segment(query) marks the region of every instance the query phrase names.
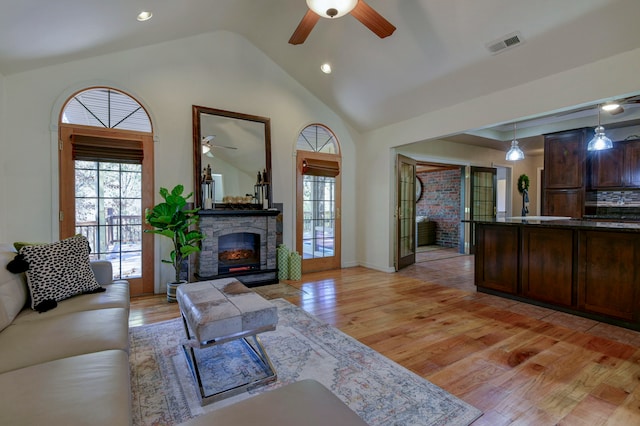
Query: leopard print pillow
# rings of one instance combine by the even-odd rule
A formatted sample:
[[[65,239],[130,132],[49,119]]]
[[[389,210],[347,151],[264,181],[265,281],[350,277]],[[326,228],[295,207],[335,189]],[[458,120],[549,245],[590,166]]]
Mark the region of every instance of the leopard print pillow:
[[[96,292],[103,289],[97,282],[90,265],[89,258],[90,249],[86,237],[78,235],[61,241],[49,244],[25,246],[20,249],[19,254],[23,255],[25,261],[29,263],[29,268],[26,272],[27,282],[31,297],[31,308],[41,312],[57,307],[57,302],[79,294]]]

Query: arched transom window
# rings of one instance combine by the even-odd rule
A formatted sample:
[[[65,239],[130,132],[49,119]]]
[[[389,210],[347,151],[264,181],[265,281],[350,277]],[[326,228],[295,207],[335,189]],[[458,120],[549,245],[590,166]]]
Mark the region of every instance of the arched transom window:
[[[75,124],[113,129],[130,130],[145,132],[152,132],[152,127],[148,114],[138,102],[126,94],[110,88],[99,87],[85,90],[75,95],[66,105],[62,113],[61,123]]]
[[[339,145],[334,134],[327,128],[319,124],[312,124],[303,129],[298,138],[297,143],[297,150],[301,150],[331,154],[340,154]]]

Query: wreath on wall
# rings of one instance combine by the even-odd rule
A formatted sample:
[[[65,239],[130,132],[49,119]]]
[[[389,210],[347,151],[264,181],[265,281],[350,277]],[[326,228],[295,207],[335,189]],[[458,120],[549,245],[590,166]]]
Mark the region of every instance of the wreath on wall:
[[[529,179],[527,175],[523,174],[519,176],[517,184],[519,193],[522,194],[526,191],[528,192],[529,186]]]

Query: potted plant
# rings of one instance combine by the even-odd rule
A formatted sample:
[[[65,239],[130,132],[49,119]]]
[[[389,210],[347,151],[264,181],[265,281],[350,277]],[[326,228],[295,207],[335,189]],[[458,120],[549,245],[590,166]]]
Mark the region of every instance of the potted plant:
[[[160,188],[160,194],[165,201],[156,205],[151,210],[147,209],[145,213],[146,223],[156,228],[143,231],[165,236],[173,242],[173,248],[170,254],[170,259],[162,259],[162,263],[171,263],[175,271],[175,281],[167,284],[167,299],[171,302],[175,301],[175,291],[179,285],[187,281],[180,280],[184,260],[193,253],[200,251],[198,243],[204,238],[203,234],[195,230],[189,230],[198,220],[197,209],[187,210],[187,200],[192,196],[193,192],[183,197],[184,185],[177,185],[170,192],[165,188]]]

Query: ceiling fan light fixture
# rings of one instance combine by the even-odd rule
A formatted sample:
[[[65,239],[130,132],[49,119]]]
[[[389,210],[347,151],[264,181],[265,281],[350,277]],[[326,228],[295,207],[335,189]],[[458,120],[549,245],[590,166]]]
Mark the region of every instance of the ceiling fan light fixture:
[[[325,18],[337,18],[345,15],[352,11],[356,6],[359,0],[305,0],[309,8],[318,15]]]
[[[326,74],[330,74],[332,71],[331,65],[328,63],[323,63],[320,68],[321,68],[321,71]]]
[[[516,138],[516,125],[514,122],[514,137],[511,142],[511,146],[506,155],[506,160],[511,161],[516,161],[523,160],[525,157],[524,153],[520,147],[519,148],[519,143]]]
[[[211,143],[210,143],[215,137],[215,135],[210,135],[201,138],[202,152],[202,154],[207,154],[211,151],[212,147]]]
[[[616,102],[607,102],[601,106],[601,108],[603,111],[610,112],[618,109],[619,107],[620,109],[620,104]]]
[[[597,151],[609,149],[613,147],[612,141],[604,134],[605,128],[601,125],[601,121],[600,112],[601,108],[599,105],[598,110],[598,125],[595,129],[595,133],[593,138],[588,142],[587,149],[589,151]]]

